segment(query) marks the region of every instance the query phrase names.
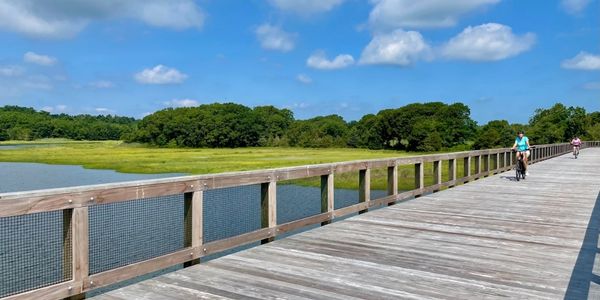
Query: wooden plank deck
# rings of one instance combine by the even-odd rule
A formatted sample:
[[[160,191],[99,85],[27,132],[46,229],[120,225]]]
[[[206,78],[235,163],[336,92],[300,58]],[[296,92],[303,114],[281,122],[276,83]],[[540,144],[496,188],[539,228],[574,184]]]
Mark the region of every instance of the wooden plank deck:
[[[231,255],[106,293],[93,298],[99,300],[134,299],[445,299],[600,299],[600,264],[594,262],[597,254],[600,215],[600,149],[583,149],[578,160],[566,155],[533,165],[526,181],[513,182],[513,172],[504,173],[355,217]]]

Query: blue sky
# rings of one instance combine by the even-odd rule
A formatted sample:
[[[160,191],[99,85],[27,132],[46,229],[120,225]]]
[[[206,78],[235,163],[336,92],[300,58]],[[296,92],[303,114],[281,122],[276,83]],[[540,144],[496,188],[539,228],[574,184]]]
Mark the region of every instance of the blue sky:
[[[415,102],[437,101],[465,103],[471,107],[473,118],[481,124],[494,119],[506,119],[512,122],[526,122],[536,108],[547,107],[559,102],[593,111],[600,111],[600,0],[525,1],[521,0],[211,0],[111,0],[99,1],[71,0],[0,0],[0,105],[22,105],[54,112],[127,115],[138,118],[162,108],[217,102],[237,102],[248,106],[269,105],[291,109],[297,118],[309,118],[317,115],[338,114],[351,121],[366,114]]]

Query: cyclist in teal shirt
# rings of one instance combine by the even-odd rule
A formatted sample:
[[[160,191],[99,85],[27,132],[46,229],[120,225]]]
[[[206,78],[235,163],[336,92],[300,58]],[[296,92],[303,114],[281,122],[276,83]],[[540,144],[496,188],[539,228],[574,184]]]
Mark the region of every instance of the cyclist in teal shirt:
[[[527,177],[529,174],[527,170],[527,163],[530,152],[529,150],[530,146],[528,137],[524,136],[524,132],[522,130],[518,132],[518,135],[513,146],[512,147],[513,150],[517,150],[516,154],[517,160],[518,160],[520,156],[524,153],[523,160],[526,172]]]

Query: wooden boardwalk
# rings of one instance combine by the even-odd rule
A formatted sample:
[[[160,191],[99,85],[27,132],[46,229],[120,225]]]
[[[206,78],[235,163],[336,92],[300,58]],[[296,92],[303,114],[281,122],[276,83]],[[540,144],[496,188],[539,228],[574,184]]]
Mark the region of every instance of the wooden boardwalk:
[[[566,155],[532,165],[527,181],[513,182],[513,172],[507,172],[389,207],[373,211],[319,228],[113,291],[93,298],[98,300],[134,299],[425,299],[600,299],[600,264],[596,263],[600,216],[600,148],[583,149],[579,160]]]

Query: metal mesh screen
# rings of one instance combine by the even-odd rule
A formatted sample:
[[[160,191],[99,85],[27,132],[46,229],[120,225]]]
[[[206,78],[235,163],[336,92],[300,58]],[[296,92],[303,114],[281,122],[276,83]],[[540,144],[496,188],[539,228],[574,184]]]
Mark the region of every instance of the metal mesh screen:
[[[203,212],[203,235],[205,243],[227,238],[257,230],[261,228],[261,185],[249,185],[221,189],[209,190],[204,193]]]
[[[67,244],[63,244],[63,224],[68,226],[68,222],[63,222],[63,211],[53,211],[26,215],[0,218],[0,298],[38,288],[70,280],[72,276],[70,267],[71,255],[70,237],[65,240]]]
[[[321,182],[321,177],[312,177],[299,180],[280,181],[277,185],[277,220],[278,224],[281,224],[309,217],[321,213],[321,190],[320,186]]]
[[[334,208],[337,209],[342,208],[353,205],[359,203],[359,171],[354,172],[336,173],[334,176],[335,183],[334,200]]]
[[[89,239],[90,273],[93,274],[171,253],[184,248],[184,196],[182,194],[101,205],[91,206],[89,212]]]
[[[375,168],[370,171],[371,178],[370,179],[370,192],[372,200],[380,198],[387,196],[387,168]]]

